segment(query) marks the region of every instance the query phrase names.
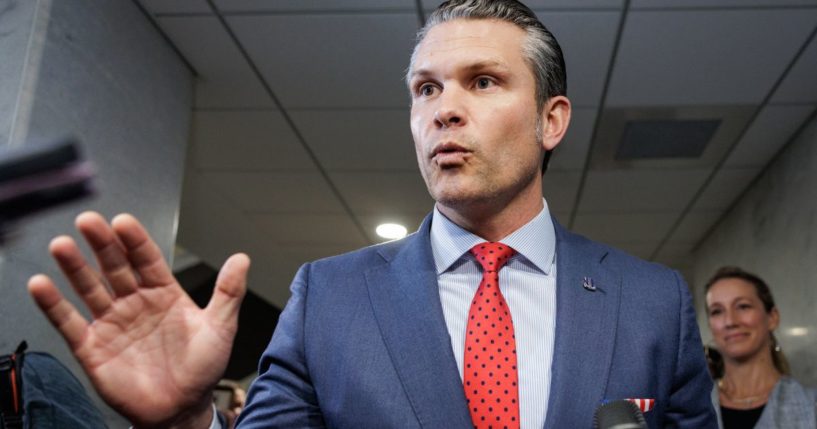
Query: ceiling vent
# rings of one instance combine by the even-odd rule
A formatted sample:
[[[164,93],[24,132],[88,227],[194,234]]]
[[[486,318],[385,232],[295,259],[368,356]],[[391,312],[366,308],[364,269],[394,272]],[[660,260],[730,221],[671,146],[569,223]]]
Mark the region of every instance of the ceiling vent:
[[[702,154],[720,125],[721,120],[634,120],[627,122],[615,158],[619,161],[647,159],[686,158],[699,158]]]

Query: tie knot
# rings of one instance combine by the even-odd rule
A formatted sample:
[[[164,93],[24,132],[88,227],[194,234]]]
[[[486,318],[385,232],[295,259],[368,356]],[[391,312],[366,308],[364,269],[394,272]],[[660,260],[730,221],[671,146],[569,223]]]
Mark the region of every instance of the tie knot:
[[[499,271],[505,264],[516,252],[511,247],[499,242],[483,242],[472,247],[470,251],[476,258],[486,272],[491,271]]]

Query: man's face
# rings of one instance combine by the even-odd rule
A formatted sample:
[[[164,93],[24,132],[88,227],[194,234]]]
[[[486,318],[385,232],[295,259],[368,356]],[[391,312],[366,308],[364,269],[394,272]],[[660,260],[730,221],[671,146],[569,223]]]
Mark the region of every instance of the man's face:
[[[535,97],[535,80],[531,67],[523,56],[522,47],[527,33],[513,24],[494,20],[465,20],[461,19],[439,24],[430,30],[417,48],[411,70],[409,85],[412,97],[411,125],[419,166],[430,193],[439,204],[453,208],[496,202],[501,203],[534,186],[540,199],[540,168],[545,147],[537,138],[537,121],[539,117]]]

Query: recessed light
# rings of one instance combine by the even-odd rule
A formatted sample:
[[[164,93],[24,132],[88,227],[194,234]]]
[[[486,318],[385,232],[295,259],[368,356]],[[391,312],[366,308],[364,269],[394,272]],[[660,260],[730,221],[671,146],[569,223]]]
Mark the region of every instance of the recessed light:
[[[407,231],[406,227],[398,224],[390,223],[379,224],[376,229],[376,233],[381,237],[388,239],[399,239],[404,237],[407,235]]]

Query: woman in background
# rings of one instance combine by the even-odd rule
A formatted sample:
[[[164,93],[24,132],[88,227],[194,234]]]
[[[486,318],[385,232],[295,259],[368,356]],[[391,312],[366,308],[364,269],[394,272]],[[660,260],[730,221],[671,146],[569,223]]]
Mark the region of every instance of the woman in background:
[[[719,269],[706,285],[706,306],[709,325],[717,350],[708,350],[707,354],[716,384],[712,394],[713,403],[723,429],[770,428],[817,428],[817,417],[815,413],[817,391],[804,387],[789,376],[789,367],[773,333],[779,324],[780,316],[768,287],[762,279],[737,267],[724,267]]]

